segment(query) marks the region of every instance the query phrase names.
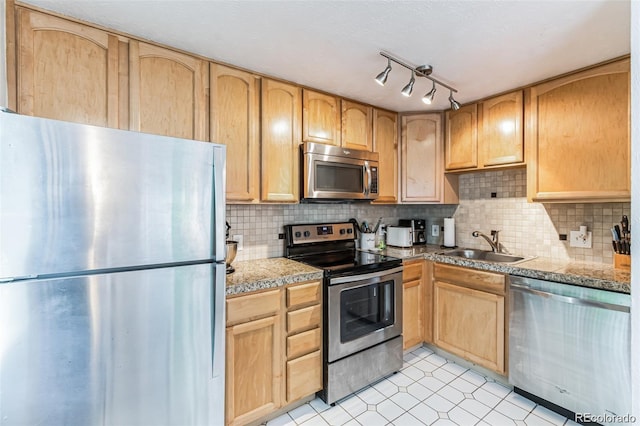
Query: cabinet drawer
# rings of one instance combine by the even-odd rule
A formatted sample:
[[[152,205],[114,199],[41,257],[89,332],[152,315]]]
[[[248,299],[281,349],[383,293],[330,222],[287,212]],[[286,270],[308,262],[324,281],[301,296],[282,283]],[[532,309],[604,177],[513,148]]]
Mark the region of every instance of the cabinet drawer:
[[[281,308],[280,299],[280,289],[260,293],[241,296],[226,300],[227,321],[227,325],[231,325],[275,314],[279,312]]]
[[[501,274],[444,264],[436,264],[434,268],[434,276],[436,281],[442,281],[480,290],[500,294],[505,294],[505,276]]]
[[[403,278],[403,282],[411,281],[416,280],[420,280],[422,276],[423,268],[423,262],[425,261],[419,260],[421,261],[416,261],[404,263]]]
[[[287,308],[293,308],[309,304],[315,304],[320,303],[321,297],[321,281],[315,281],[288,287],[286,291]]]
[[[316,328],[311,330],[290,336],[287,339],[287,358],[291,359],[319,350],[321,345],[321,328]]]
[[[317,351],[312,353],[287,362],[287,369],[286,373],[287,379],[287,401],[291,402],[312,394],[322,388],[322,365],[321,352]]]
[[[287,314],[287,331],[289,334],[317,327],[320,325],[322,313],[320,304],[286,313]]]

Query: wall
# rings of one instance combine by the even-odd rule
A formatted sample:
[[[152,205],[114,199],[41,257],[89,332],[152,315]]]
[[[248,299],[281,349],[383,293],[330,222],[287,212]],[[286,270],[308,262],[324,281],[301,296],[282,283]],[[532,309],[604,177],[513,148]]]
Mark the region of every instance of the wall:
[[[227,205],[227,220],[231,226],[231,235],[239,234],[243,235],[244,243],[244,250],[238,252],[235,260],[248,260],[269,257],[279,257],[284,255],[284,241],[278,239],[278,234],[283,233],[284,224],[325,222],[334,221],[347,221],[351,218],[355,218],[360,222],[364,220],[375,224],[379,217],[383,217],[383,223],[395,225],[399,218],[407,218],[430,219],[430,223],[442,225],[444,217],[449,217],[454,213],[456,206],[426,205],[409,206],[405,205],[375,205],[352,203],[354,204],[309,204],[287,205]],[[428,242],[440,244],[442,235],[437,238],[429,237]]]
[[[640,44],[640,1],[631,1],[631,106],[632,128],[631,132],[632,180],[632,191],[633,209],[630,217],[632,229],[640,230],[640,185],[636,184],[640,181]],[[640,290],[640,273],[640,258],[635,251],[632,257],[632,269],[631,286],[635,289],[632,293],[631,325],[632,337],[631,360],[640,360]],[[640,362],[632,362],[632,388],[633,414],[640,423]]]
[[[611,242],[611,227],[619,222],[623,214],[630,217],[630,203],[545,204],[539,203],[528,203],[526,197],[526,169],[511,170],[464,174],[459,178],[460,203],[455,213],[456,225],[456,242],[457,246],[488,249],[488,244],[481,238],[474,238],[471,234],[475,229],[489,235],[491,230],[500,230],[500,240],[511,253],[560,259],[599,262],[611,264],[613,260],[613,252]],[[586,225],[592,233],[592,249],[570,247],[568,241],[559,241],[559,234],[568,234],[572,230],[578,230],[580,225]],[[496,192],[496,198],[491,198],[491,192]]]
[[[6,0],[0,0],[0,70],[0,106],[8,106],[7,91],[6,62],[6,42],[5,38],[6,18]]]
[[[624,214],[630,217],[630,203],[564,204],[550,204],[528,203],[526,199],[526,174],[524,169],[463,174],[459,177],[460,202],[458,206],[416,205],[379,206],[364,204],[311,204],[289,205],[227,205],[227,219],[231,226],[231,235],[242,234],[244,239],[244,251],[239,251],[236,260],[244,260],[282,256],[284,251],[284,241],[277,239],[285,224],[333,221],[347,221],[350,217],[375,223],[378,217],[383,217],[383,223],[395,225],[400,218],[414,218],[427,219],[428,231],[431,224],[442,225],[444,217],[454,217],[456,222],[456,244],[461,247],[489,249],[487,243],[481,238],[474,238],[471,234],[475,229],[490,235],[491,230],[500,230],[501,241],[511,253],[532,256],[600,262],[611,264],[613,255],[610,229]],[[568,241],[559,241],[559,234],[568,234],[572,230],[578,230],[579,225],[587,225],[592,234],[593,245],[591,249],[569,247]],[[428,243],[442,244],[442,236],[435,238],[428,233]],[[491,198],[491,192],[496,192],[496,198]]]

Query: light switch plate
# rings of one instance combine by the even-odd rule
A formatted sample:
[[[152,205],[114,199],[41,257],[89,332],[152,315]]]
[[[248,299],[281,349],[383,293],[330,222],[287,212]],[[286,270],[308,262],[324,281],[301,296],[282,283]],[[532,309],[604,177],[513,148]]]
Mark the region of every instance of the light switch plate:
[[[437,237],[438,236],[439,236],[440,227],[441,226],[433,224],[435,225],[431,225],[431,236]]]
[[[585,236],[579,231],[570,231],[570,237],[569,239],[571,247],[588,248],[592,248],[592,232],[588,231]]]

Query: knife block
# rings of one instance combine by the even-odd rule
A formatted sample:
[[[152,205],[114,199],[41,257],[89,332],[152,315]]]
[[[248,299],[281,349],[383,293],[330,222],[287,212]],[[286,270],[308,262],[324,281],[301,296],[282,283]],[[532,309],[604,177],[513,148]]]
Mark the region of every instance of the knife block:
[[[614,268],[627,271],[630,271],[631,267],[631,256],[629,255],[614,253]]]

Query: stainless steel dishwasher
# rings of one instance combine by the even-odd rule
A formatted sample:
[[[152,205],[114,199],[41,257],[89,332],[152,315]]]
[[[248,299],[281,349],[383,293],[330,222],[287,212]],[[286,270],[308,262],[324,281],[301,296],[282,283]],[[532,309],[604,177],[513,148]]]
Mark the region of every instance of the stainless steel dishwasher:
[[[559,407],[543,404],[568,416],[560,407],[575,413],[589,413],[595,415],[627,415],[631,410],[630,347],[630,295],[608,291],[520,277],[511,276],[509,328],[509,381],[518,393],[543,399]]]

